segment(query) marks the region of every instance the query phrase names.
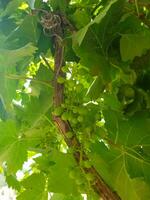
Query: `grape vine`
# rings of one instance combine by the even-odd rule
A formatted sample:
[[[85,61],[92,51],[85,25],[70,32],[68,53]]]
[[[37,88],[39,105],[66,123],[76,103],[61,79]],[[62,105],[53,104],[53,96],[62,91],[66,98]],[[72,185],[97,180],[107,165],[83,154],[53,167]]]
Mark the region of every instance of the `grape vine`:
[[[150,51],[150,5],[149,0],[139,0],[135,1],[125,0],[49,0],[45,1],[37,0],[1,0],[0,5],[1,12],[0,19],[0,166],[1,172],[5,177],[7,184],[16,191],[16,200],[34,199],[41,200],[84,200],[96,200],[100,199],[107,200],[150,200],[150,194],[150,90],[150,61],[149,57]]]

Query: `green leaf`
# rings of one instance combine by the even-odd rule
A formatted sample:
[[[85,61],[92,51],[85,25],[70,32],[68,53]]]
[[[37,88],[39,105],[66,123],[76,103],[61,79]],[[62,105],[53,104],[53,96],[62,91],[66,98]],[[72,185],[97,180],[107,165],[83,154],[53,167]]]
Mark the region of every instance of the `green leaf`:
[[[21,4],[23,1],[21,0],[13,0],[9,2],[5,10],[4,11],[3,13],[2,11],[2,15],[1,13],[0,17],[2,17],[13,14],[16,10]]]
[[[84,38],[87,32],[91,25],[92,26],[94,24],[99,24],[104,22],[102,21],[106,19],[104,18],[110,15],[108,14],[112,15],[114,13],[111,13],[114,8],[114,10],[117,9],[112,7],[118,5],[116,4],[120,5],[124,2],[123,0],[119,1],[117,0],[113,0],[109,2],[100,13],[96,16],[94,20],[93,20],[80,30],[77,32],[74,38],[75,42],[78,42],[76,43],[80,46],[83,41]],[[105,21],[109,20],[111,19],[108,19]],[[104,25],[107,26],[107,25],[108,24]]]
[[[17,107],[16,110],[18,110],[18,114],[20,117],[20,119],[30,126],[32,127],[34,123],[34,125],[40,123],[40,122],[51,108],[52,107],[53,97],[53,89],[51,85],[51,83],[53,75],[52,71],[42,64],[41,64],[37,73],[34,77],[33,81],[31,81],[31,89],[34,91],[31,91],[31,96],[32,97],[28,98],[28,94],[22,94],[22,102],[24,106],[24,109],[20,109],[20,107]],[[38,95],[35,95],[35,90],[38,90],[36,91]]]
[[[54,10],[58,10],[59,9],[64,12],[65,12],[67,5],[67,0],[60,0],[62,1],[56,0],[50,0],[50,3]]]
[[[64,200],[83,200],[83,197],[81,195],[77,196],[69,195],[58,194],[54,194],[51,199],[52,200],[61,200],[59,199]]]
[[[84,26],[85,26],[89,23],[90,19],[90,18],[87,12],[86,11],[86,10],[77,9],[73,15],[72,14],[71,19],[75,24],[78,29],[79,29]]]
[[[109,110],[108,110],[104,112],[104,117],[106,121],[106,126],[108,131],[109,137],[113,140],[115,144],[120,146],[120,148],[122,147],[124,152],[125,166],[131,178],[143,177],[144,180],[149,183],[150,181],[150,169],[149,150],[146,148],[150,146],[150,126],[149,128],[150,119],[147,113],[141,112],[137,113],[134,116],[127,120],[125,119],[123,120],[120,115],[116,112],[113,112]]]
[[[118,99],[116,95],[117,94],[109,93],[103,93],[103,97],[101,98],[104,98],[104,103],[105,109],[108,108],[106,109],[116,110],[120,110],[121,108],[121,104]]]
[[[135,188],[137,193],[141,200],[149,200],[150,198],[150,186],[143,181],[142,179],[138,178],[137,179],[133,179],[133,184]]]
[[[89,26],[89,24],[87,25],[83,28],[80,30],[75,34],[73,40],[74,38],[74,44],[76,44],[80,46],[88,30]]]
[[[2,68],[6,67],[10,67],[10,68],[14,67],[14,64],[15,66],[17,62],[26,57],[31,56],[32,56],[34,52],[35,52],[37,48],[35,47],[30,43],[29,43],[24,46],[20,48],[11,50],[5,49],[0,49],[0,67]],[[12,59],[7,59],[10,58]]]
[[[22,181],[22,185],[25,189],[25,191],[23,191],[18,197],[17,195],[17,200],[34,200],[32,199],[37,200],[47,200],[48,198],[48,194],[46,190],[45,191],[46,187],[46,180],[43,174],[33,174],[27,178],[26,179]]]
[[[122,200],[130,200],[134,199],[136,200],[140,200],[140,198],[138,194],[137,193],[136,188],[134,184],[133,179],[131,179],[127,171],[126,166],[124,155],[123,153],[117,150],[112,149],[114,148],[109,148],[101,142],[100,143],[94,146],[93,147],[93,154],[95,151],[95,153],[97,160],[93,159],[92,158],[94,165],[99,172],[101,174],[102,174],[103,179],[111,186],[112,190],[116,191]],[[99,159],[98,157],[99,155]]]
[[[37,26],[38,19],[37,16],[33,15],[26,15],[21,24],[19,24],[19,26],[9,34],[9,35],[6,42],[7,42],[12,49],[12,45],[13,46],[21,47],[29,43],[37,44],[39,38],[40,32],[40,31]],[[17,37],[17,41],[16,39]]]
[[[100,75],[102,76],[104,81],[109,82],[112,71],[112,66],[110,63],[109,59],[107,58],[108,50],[111,44],[114,39],[114,36],[116,31],[115,27],[119,20],[121,15],[123,6],[124,4],[124,0],[118,1],[114,0],[116,1],[111,1],[111,3],[107,5],[93,21],[78,32],[77,31],[77,35],[73,38],[74,40],[73,47],[76,53],[80,58],[80,63],[85,66],[90,68],[92,75]],[[116,13],[116,10],[119,10],[119,12]]]
[[[35,0],[27,0],[28,3],[31,9],[34,9]]]
[[[137,34],[126,34],[121,37],[120,44],[120,50],[121,56],[123,61],[131,61],[137,56],[142,56],[149,48],[150,50],[150,32],[144,32]]]
[[[135,199],[136,200],[140,200],[140,198],[136,192],[136,190],[134,186],[133,181],[129,176],[126,169],[124,160],[123,159],[125,158],[121,158],[115,161],[112,161],[112,163],[115,163],[115,167],[114,168],[112,167],[113,178],[115,190],[117,190],[118,194],[120,195],[122,200],[131,200]],[[120,181],[123,180],[125,181]]]
[[[9,173],[14,172],[15,172],[22,167],[22,165],[27,158],[26,145],[26,143],[20,138],[18,133],[14,122],[12,121],[7,121],[5,122],[0,122],[0,130],[1,134],[0,141],[0,160],[1,164],[5,161],[6,161]]]
[[[73,159],[70,155],[61,153],[59,152],[53,152],[50,156],[50,160],[54,162],[55,164],[56,165],[52,165],[49,169],[49,175],[48,188],[50,192],[68,194],[76,194],[77,192],[77,188],[74,180],[69,177],[69,172],[74,166],[75,168],[75,164]],[[68,186],[69,184],[69,188]]]
[[[1,49],[0,50],[0,95],[4,103],[4,105],[7,109],[9,108],[10,110],[10,104],[15,96],[16,91],[17,87],[17,82],[18,82],[15,75],[16,71],[16,69],[15,67],[18,62],[24,58],[32,56],[36,49],[33,45],[29,43],[21,48],[13,50]],[[11,59],[8,59],[9,58]]]
[[[93,100],[95,100],[100,96],[104,89],[104,81],[103,81],[101,76],[97,77],[96,78],[93,82],[89,88],[87,92],[87,96],[88,96]]]
[[[20,183],[16,178],[14,175],[7,175],[6,173],[5,178],[6,176],[6,181],[9,187],[18,191],[20,191],[21,187]]]

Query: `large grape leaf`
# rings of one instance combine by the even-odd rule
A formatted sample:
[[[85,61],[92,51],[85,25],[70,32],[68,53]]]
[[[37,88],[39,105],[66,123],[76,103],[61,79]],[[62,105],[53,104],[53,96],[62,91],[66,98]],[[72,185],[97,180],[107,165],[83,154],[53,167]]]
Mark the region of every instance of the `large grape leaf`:
[[[117,192],[122,198],[122,200],[130,200],[134,199],[136,200],[140,200],[140,198],[137,193],[132,180],[127,172],[125,164],[124,158],[123,156],[118,159],[114,161],[111,162],[112,166],[112,181],[114,181],[114,187]]]
[[[5,49],[0,49],[0,64],[1,68],[8,67],[12,68],[16,63],[25,57],[30,56],[34,53],[37,48],[35,47],[30,43],[29,43],[24,46],[20,48],[11,50]]]
[[[24,17],[24,19],[20,25],[8,35],[7,40],[8,46],[16,48],[16,47],[18,48],[23,46],[29,43],[37,44],[37,40],[38,42],[40,32],[37,26],[38,19],[37,16],[32,15],[28,15]],[[17,41],[16,39],[17,37]]]
[[[135,188],[137,193],[141,200],[149,200],[150,198],[150,187],[143,179],[137,178],[138,179],[133,179],[133,184]]]
[[[75,163],[73,158],[69,155],[58,152],[52,152],[54,153],[50,155],[50,160],[56,163],[49,168],[48,188],[50,192],[68,194],[76,194],[77,192],[77,188],[75,182],[75,180],[71,179],[69,175],[69,170],[70,172],[72,168],[75,167]]]
[[[111,1],[110,6],[108,3],[108,8],[105,10],[101,11],[99,15],[95,18],[96,22],[91,22],[90,26],[88,28],[88,24],[85,28],[86,30],[86,35],[82,28],[81,32],[77,33],[81,35],[74,38],[74,42],[73,47],[78,57],[79,56],[80,57],[80,61],[82,65],[89,67],[91,70],[92,75],[101,75],[103,78],[104,82],[109,83],[110,81],[112,71],[112,67],[107,58],[106,58],[108,53],[108,49],[112,41],[113,41],[115,32],[116,32],[115,27],[117,23],[120,19],[121,14],[124,3],[124,1],[120,0],[122,1]],[[78,37],[80,41],[78,41],[77,43]],[[80,33],[83,32],[82,34]]]
[[[22,183],[21,183],[25,190],[26,191],[23,191],[18,197],[17,195],[17,200],[34,200],[32,199],[37,200],[47,200],[48,198],[48,194],[46,190],[46,179],[42,173],[38,173],[40,174],[33,174],[27,178],[22,181]]]
[[[76,169],[76,164],[72,156],[71,155],[62,153],[54,150],[47,156],[45,156],[45,155],[35,159],[39,169],[47,173],[48,175],[48,190],[49,192],[58,193],[69,195],[72,194],[77,194],[77,185],[76,187],[75,179],[71,178],[70,175],[69,175],[72,170],[72,169]],[[80,173],[78,170],[77,173],[79,172]]]
[[[150,49],[150,32],[147,31],[145,32],[134,34],[126,34],[122,35],[120,42],[120,48],[121,56],[123,61],[131,61],[137,56],[142,56],[146,51],[146,50]]]
[[[36,49],[33,45],[29,43],[21,48],[13,50],[4,49],[0,49],[0,95],[3,101],[6,108],[10,108],[10,104],[15,95],[17,87],[17,84],[18,80],[12,75],[15,75],[16,71],[16,69],[15,67],[17,63],[18,62],[26,57],[30,57],[34,53]]]
[[[107,32],[105,32],[108,27],[106,26],[109,26],[109,31],[110,29],[110,28],[109,24],[113,23],[110,21],[115,19],[115,18],[110,16],[113,16],[114,12],[116,12],[117,8],[118,5],[118,10],[120,6],[120,8],[119,12],[115,14],[118,18],[118,14],[119,13],[121,9],[121,5],[123,5],[124,1],[124,0],[119,1],[117,0],[113,0],[109,2],[100,13],[96,16],[94,20],[93,20],[80,30],[78,31],[74,37],[74,42],[78,44],[80,46],[84,39],[86,34],[87,34],[87,32],[92,25],[96,24],[100,24],[105,26],[102,28],[106,30],[101,30],[101,32],[103,35],[103,37],[105,37],[104,34]]]
[[[18,191],[21,189],[20,183],[17,179],[15,175],[7,175],[7,172],[5,175],[5,179],[7,183],[8,187]]]
[[[5,11],[1,13],[0,17],[2,17],[13,14],[19,6],[19,4],[20,6],[23,1],[24,0],[22,0],[13,0],[9,2],[5,10],[3,10]]]
[[[118,193],[122,200],[133,200],[131,199],[139,200],[144,199],[139,195],[140,189],[142,186],[143,188],[143,183],[139,181],[138,184],[139,184],[137,189],[137,179],[135,179],[131,178],[127,170],[126,165],[125,157],[125,153],[112,148],[109,148],[106,146],[101,142],[100,143],[94,144],[92,148],[91,160],[93,164],[106,182],[110,185],[112,189]],[[146,192],[145,196],[149,196],[149,191],[144,186],[143,190],[147,191]],[[143,200],[147,200],[149,199],[145,199]],[[147,187],[149,187],[148,184]],[[94,159],[93,157],[94,154]]]
[[[122,149],[124,156],[125,162],[125,166],[128,173],[131,178],[135,178],[139,177],[140,178],[142,177],[144,181],[148,182],[149,184],[150,180],[150,129],[149,122],[150,124],[150,119],[148,115],[148,113],[142,112],[137,113],[132,117],[127,120],[128,119],[123,120],[119,114],[115,112],[106,110],[108,111],[104,111],[104,117],[106,121],[106,125],[110,139],[117,145],[119,145],[119,148]]]
[[[0,141],[0,160],[1,164],[5,161],[6,161],[9,173],[11,172],[15,172],[22,167],[22,165],[27,158],[26,145],[25,141],[22,140],[19,135],[15,125],[15,122],[11,121],[8,121],[4,122],[0,122],[0,134],[1,132]]]
[[[142,112],[137,113],[133,116],[128,119],[124,118],[120,112],[111,110],[109,109],[103,111],[105,122],[105,128],[107,128],[107,133],[105,136],[106,146],[102,142],[92,145],[92,150],[91,159],[93,164],[102,176],[107,183],[120,195],[121,199],[126,200],[133,200],[131,199],[142,200],[140,199],[148,200],[150,188],[149,186],[150,178],[150,130],[150,119],[148,113]],[[145,191],[144,196],[140,194],[140,189]]]
[[[51,5],[55,11],[56,10],[59,9],[63,12],[65,12],[67,5],[67,0],[61,0],[63,1],[55,0],[49,0]]]
[[[83,197],[81,195],[77,196],[69,195],[57,194],[53,194],[53,197],[52,195],[51,200],[61,200],[59,199],[64,200],[83,200]]]
[[[30,99],[28,95],[28,94],[23,93],[22,96],[22,103],[24,106],[24,108],[16,107],[16,112],[21,121],[25,122],[27,126],[27,124],[32,127],[34,125],[39,123],[40,121],[46,114],[50,109],[52,107],[53,95],[53,89],[51,85],[52,77],[53,79],[53,74],[52,70],[48,69],[45,65],[41,64],[36,74],[31,82],[30,86],[31,88],[31,94]]]

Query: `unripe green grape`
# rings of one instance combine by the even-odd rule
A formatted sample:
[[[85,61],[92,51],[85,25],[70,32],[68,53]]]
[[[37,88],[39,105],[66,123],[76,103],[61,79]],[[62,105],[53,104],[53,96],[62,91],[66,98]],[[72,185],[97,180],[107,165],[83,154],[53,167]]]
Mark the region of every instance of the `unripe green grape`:
[[[81,84],[78,84],[76,87],[77,92],[78,92],[82,91],[83,87]]]
[[[76,175],[75,170],[71,170],[69,173],[69,177],[72,179],[76,179]]]
[[[70,113],[69,121],[72,122],[74,122],[74,119],[75,117],[73,113]]]
[[[68,67],[67,66],[63,66],[62,69],[63,72],[68,72]]]
[[[77,120],[80,122],[84,121],[83,120],[83,117],[82,116],[78,116]]]
[[[70,104],[70,100],[69,99],[65,99],[65,104]]]
[[[82,183],[82,184],[78,186],[78,192],[81,193],[85,193],[86,190],[87,192],[87,185],[84,183],[86,182]]]
[[[75,107],[74,109],[73,107],[73,113],[77,113],[78,111],[79,110]]]
[[[55,114],[53,115],[60,116],[62,114],[63,110],[63,108],[62,107],[59,107],[55,108],[53,112]]]
[[[69,87],[74,87],[75,85],[75,81],[74,80],[70,80],[69,83]]]
[[[131,99],[132,98],[134,98],[135,94],[135,92],[133,88],[129,87],[128,87],[124,89],[124,96]]]
[[[64,108],[66,107],[65,104],[61,104],[61,107]]]
[[[68,119],[70,122],[73,118],[72,113],[70,112],[68,112]]]
[[[90,174],[86,174],[86,179],[91,182],[92,181],[94,181],[94,176],[93,175],[89,173]]]
[[[90,168],[91,166],[91,165],[90,161],[83,161],[83,166],[86,168]]]
[[[72,138],[73,136],[73,134],[70,130],[68,133],[67,131],[67,136],[68,138]]]
[[[91,127],[86,127],[85,130],[85,132],[90,133],[92,129]]]
[[[83,183],[83,182],[82,178],[77,178],[76,177],[75,182],[77,185],[82,185]]]
[[[75,124],[79,123],[78,122],[78,121],[75,117],[73,120],[72,118],[72,123]]]
[[[68,120],[68,113],[66,112],[64,112],[61,117],[63,120]]]
[[[69,172],[69,174],[70,178],[75,179],[80,179],[80,174],[79,174],[77,169],[76,168],[72,168]]]
[[[86,114],[86,109],[81,107],[82,108],[78,108],[78,113],[82,115],[85,114]]]
[[[62,77],[58,77],[57,82],[61,84],[63,84],[66,80],[66,79]]]

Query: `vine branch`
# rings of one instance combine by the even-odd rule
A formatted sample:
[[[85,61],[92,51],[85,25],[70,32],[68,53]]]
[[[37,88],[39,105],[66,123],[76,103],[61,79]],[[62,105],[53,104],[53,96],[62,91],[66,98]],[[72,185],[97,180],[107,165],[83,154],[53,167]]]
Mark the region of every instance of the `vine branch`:
[[[54,37],[55,52],[54,63],[54,71],[55,75],[54,82],[54,90],[53,103],[54,107],[58,107],[59,105],[60,107],[63,102],[64,98],[64,85],[57,82],[57,77],[61,76],[64,77],[65,75],[62,70],[62,67],[64,63],[64,48],[59,39],[60,37],[62,38],[63,36],[62,21],[61,21],[56,28],[52,30]],[[91,174],[94,178],[94,182],[93,180],[90,182],[91,186],[98,195],[104,200],[120,200],[120,198],[116,193],[112,191],[110,187],[105,183],[103,179],[94,167],[95,166],[91,166],[90,168],[83,167],[83,169],[86,174]],[[67,137],[67,133],[72,130],[72,128],[69,122],[67,121],[62,120],[60,116],[57,116],[53,115],[53,120],[56,125],[57,126],[65,141],[68,146],[69,147],[74,149],[74,153],[73,154],[75,159],[79,166],[80,163],[81,151],[80,151],[82,148],[80,143],[75,135],[72,136],[72,138]],[[88,161],[88,158],[84,151],[82,151],[82,158],[84,161]],[[62,20],[61,15],[60,17],[61,19]]]

